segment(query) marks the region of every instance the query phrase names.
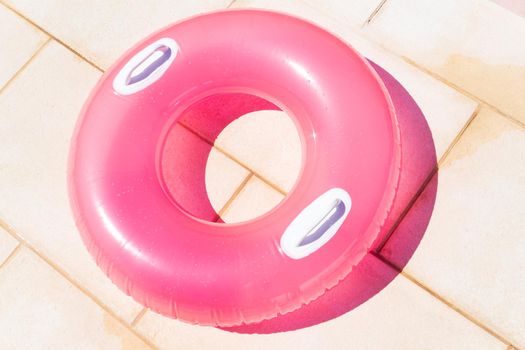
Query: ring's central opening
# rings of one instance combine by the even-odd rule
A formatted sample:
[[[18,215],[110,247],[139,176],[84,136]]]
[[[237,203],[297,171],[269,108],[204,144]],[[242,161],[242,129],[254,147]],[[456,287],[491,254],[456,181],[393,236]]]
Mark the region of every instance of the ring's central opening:
[[[159,163],[160,177],[166,192],[177,205],[193,217],[207,221],[228,224],[248,221],[262,216],[282,202],[297,182],[302,165],[302,148],[300,135],[292,118],[277,106],[263,98],[249,94],[239,93],[223,93],[209,96],[195,103],[185,110],[169,128],[162,142]]]

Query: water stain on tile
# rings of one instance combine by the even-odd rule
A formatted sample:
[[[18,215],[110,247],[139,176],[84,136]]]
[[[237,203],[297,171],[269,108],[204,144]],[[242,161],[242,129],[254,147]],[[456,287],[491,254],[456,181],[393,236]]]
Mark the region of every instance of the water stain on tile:
[[[449,79],[455,84],[464,87],[472,93],[489,103],[499,108],[504,112],[509,114],[525,123],[525,65],[497,64],[489,64],[479,59],[458,54],[450,55],[442,67],[437,68],[440,74]]]
[[[120,338],[121,342],[121,346],[120,349],[125,350],[138,350],[148,348],[150,347],[138,340],[138,338],[128,331],[121,325],[111,316],[108,314],[104,314],[103,327],[104,325],[104,331],[107,335],[111,335]]]
[[[458,143],[440,167],[441,170],[446,168],[458,161],[471,156],[477,152],[483,145],[488,144],[508,133],[519,132],[511,123],[511,122],[499,114],[490,110],[482,108],[472,123],[467,129],[461,140]],[[463,141],[468,138],[470,140],[474,140],[474,142],[469,142]]]

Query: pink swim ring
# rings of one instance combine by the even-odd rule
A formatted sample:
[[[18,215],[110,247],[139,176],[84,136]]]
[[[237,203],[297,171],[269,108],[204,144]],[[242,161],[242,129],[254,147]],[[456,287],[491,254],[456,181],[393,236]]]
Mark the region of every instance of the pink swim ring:
[[[255,10],[218,12],[194,17],[164,29],[141,42],[122,57],[104,74],[85,105],[76,129],[70,154],[69,186],[73,211],[84,242],[104,272],[127,294],[154,311],[192,323],[226,326],[256,322],[294,310],[318,297],[345,277],[362,258],[377,237],[395,195],[399,176],[400,144],[396,116],[386,89],[367,61],[341,40],[312,24],[284,14]],[[166,131],[183,112],[198,101],[217,93],[241,93],[254,95],[272,102],[292,117],[300,133],[303,151],[303,165],[297,184],[282,203],[262,217],[240,224],[220,224],[203,221],[190,215],[171,199],[159,171],[159,153]]]

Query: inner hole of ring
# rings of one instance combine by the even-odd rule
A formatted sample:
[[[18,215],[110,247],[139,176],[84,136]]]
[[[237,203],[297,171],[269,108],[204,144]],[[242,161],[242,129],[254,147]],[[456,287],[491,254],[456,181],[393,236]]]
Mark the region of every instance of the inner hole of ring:
[[[249,221],[260,217],[270,211],[283,201],[297,182],[302,166],[302,148],[300,134],[291,117],[274,104],[260,97],[243,93],[222,93],[209,96],[193,104],[171,125],[162,142],[159,161],[159,174],[165,191],[178,206],[193,217],[210,222],[229,224]]]

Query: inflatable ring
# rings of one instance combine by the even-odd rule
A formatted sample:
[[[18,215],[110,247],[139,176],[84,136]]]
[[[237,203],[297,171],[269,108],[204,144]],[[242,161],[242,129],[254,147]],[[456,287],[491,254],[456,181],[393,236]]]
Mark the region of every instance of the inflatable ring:
[[[369,63],[344,42],[312,24],[283,14],[254,10],[219,12],[198,16],[173,25],[151,36],[129,51],[104,74],[83,109],[72,143],[69,178],[72,207],[84,242],[99,265],[115,284],[139,302],[159,313],[193,323],[225,326],[256,322],[294,310],[318,297],[345,277],[364,256],[378,234],[391,206],[397,187],[400,159],[399,131],[394,110],[386,89]],[[207,222],[191,216],[168,196],[159,171],[159,153],[166,131],[186,109],[205,98],[219,93],[245,93],[269,100],[292,117],[300,133],[303,150],[303,164],[299,179],[289,195],[274,209],[262,217],[240,224],[222,224]]]

